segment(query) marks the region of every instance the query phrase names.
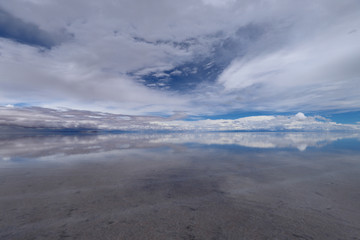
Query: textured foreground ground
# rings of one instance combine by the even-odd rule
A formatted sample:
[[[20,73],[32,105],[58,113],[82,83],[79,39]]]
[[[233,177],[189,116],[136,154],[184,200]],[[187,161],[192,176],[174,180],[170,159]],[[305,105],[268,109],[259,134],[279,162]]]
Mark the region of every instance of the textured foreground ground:
[[[344,239],[355,240],[360,238],[360,159],[358,154],[345,151],[322,152],[318,151],[240,150],[203,147],[172,145],[158,148],[145,148],[63,154],[41,157],[42,161],[18,159],[18,162],[2,163],[0,171],[0,239],[85,239],[233,239],[327,239]]]

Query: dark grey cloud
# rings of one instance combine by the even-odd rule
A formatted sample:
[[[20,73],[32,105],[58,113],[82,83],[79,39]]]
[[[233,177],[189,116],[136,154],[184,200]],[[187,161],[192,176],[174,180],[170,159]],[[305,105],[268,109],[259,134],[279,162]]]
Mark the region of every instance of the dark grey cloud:
[[[189,50],[191,46],[195,45],[200,44],[196,38],[194,38],[186,39],[180,42],[181,41],[165,40],[161,39],[155,40],[154,41],[148,40],[142,37],[138,37],[136,36],[132,38],[135,40],[133,41],[145,43],[157,46],[160,45],[166,45],[183,50]]]
[[[72,36],[71,34],[64,32],[57,34],[51,34],[41,29],[37,25],[23,20],[13,15],[5,10],[0,8],[0,37],[12,40],[22,44],[26,44],[49,49],[58,44],[63,40]]]

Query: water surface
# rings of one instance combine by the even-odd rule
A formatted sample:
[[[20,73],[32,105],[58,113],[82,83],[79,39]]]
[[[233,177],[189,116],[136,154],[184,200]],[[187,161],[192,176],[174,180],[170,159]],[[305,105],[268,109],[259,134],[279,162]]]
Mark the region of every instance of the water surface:
[[[0,136],[0,239],[353,239],[360,239],[360,134],[340,133],[197,133],[149,134],[39,135],[17,134]]]

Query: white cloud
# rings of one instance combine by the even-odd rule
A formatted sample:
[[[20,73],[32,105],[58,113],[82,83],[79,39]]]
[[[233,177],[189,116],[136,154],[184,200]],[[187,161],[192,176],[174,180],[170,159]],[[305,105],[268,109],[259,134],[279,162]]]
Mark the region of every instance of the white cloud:
[[[175,70],[171,72],[170,75],[181,75],[182,73],[182,72],[178,70]]]
[[[208,119],[204,120],[191,121],[179,120],[185,116],[181,112],[169,118],[157,117],[124,115],[96,112],[65,109],[56,110],[52,109],[34,107],[28,108],[14,108],[0,107],[0,126],[4,130],[18,128],[38,128],[63,129],[86,129],[138,131],[197,131],[201,132],[212,131],[345,131],[360,131],[359,125],[336,124],[335,122],[327,121],[320,117],[307,117],[302,113],[290,116],[275,115],[273,116],[256,116],[240,118],[232,120],[226,119],[212,120]]]
[[[295,117],[295,118],[299,120],[299,121],[304,120],[307,118],[302,112],[300,112],[296,114]]]
[[[360,109],[360,97],[358,93],[360,52],[359,13],[360,6],[357,0],[331,1],[327,0],[294,2],[270,0],[266,1],[204,0],[167,1],[163,0],[150,1],[144,0],[98,1],[80,0],[68,1],[24,0],[0,1],[0,7],[25,22],[31,23],[51,36],[64,32],[72,34],[72,38],[61,40],[59,44],[46,51],[0,38],[0,105],[24,102],[39,106],[59,106],[133,114],[143,114],[151,112],[169,113],[175,111],[186,111],[193,114],[218,113],[232,110],[309,111],[329,109]],[[224,65],[225,69],[216,82],[207,82],[185,93],[146,88],[146,82],[140,75],[155,73],[155,77],[165,76],[163,71],[170,70],[184,63],[191,64],[208,57]],[[163,87],[163,83],[149,83],[156,87]],[[193,74],[199,73],[197,66],[193,66]],[[172,75],[181,73],[177,69]],[[227,66],[227,59],[231,64]]]
[[[309,41],[289,49],[282,49],[266,54],[258,56],[250,60],[242,59],[235,60],[222,74],[218,79],[219,83],[223,84],[227,91],[248,91],[248,94],[255,95],[257,99],[246,103],[249,105],[258,106],[262,106],[267,109],[292,109],[297,108],[305,104],[309,104],[311,109],[317,110],[324,109],[332,109],[342,105],[351,108],[359,108],[360,97],[354,87],[359,83],[359,66],[355,67],[356,63],[360,61],[360,46],[357,44],[360,40],[360,35],[351,35],[347,34],[347,28],[342,27],[339,31],[339,36],[333,37],[327,35],[307,40]]]
[[[166,107],[172,111],[169,106],[178,106],[184,103],[184,99],[171,94],[150,89],[132,80],[125,75],[114,76],[113,74],[95,68],[93,69],[86,66],[79,62],[73,61],[67,58],[63,59],[62,53],[55,50],[49,54],[38,52],[35,47],[24,46],[0,39],[0,43],[4,47],[0,61],[0,71],[5,77],[0,80],[3,102],[25,102],[34,103],[41,106],[52,106],[88,108],[96,110],[110,111],[107,106],[115,106],[117,111],[123,107],[123,113],[132,113],[132,109],[138,108],[146,112],[146,107],[151,103],[156,110],[156,105],[162,105],[162,111],[165,111]]]
[[[355,131],[360,129],[355,125],[338,124],[334,122],[327,121],[323,121],[323,118],[313,117],[306,117],[303,113],[299,113],[292,116],[284,116],[280,115],[274,116],[259,116],[247,117],[231,120],[227,119],[211,120],[185,121],[173,121],[151,122],[154,124],[159,125],[159,129],[174,130],[203,131],[276,131],[333,131],[346,130]]]

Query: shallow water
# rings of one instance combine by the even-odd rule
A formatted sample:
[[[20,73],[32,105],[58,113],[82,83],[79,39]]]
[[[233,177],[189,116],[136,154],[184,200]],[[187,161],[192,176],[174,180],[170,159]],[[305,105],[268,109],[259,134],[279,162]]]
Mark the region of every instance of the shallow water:
[[[360,135],[352,133],[182,133],[162,134],[42,135],[35,136],[26,134],[0,135],[0,239],[353,239],[360,239]]]

